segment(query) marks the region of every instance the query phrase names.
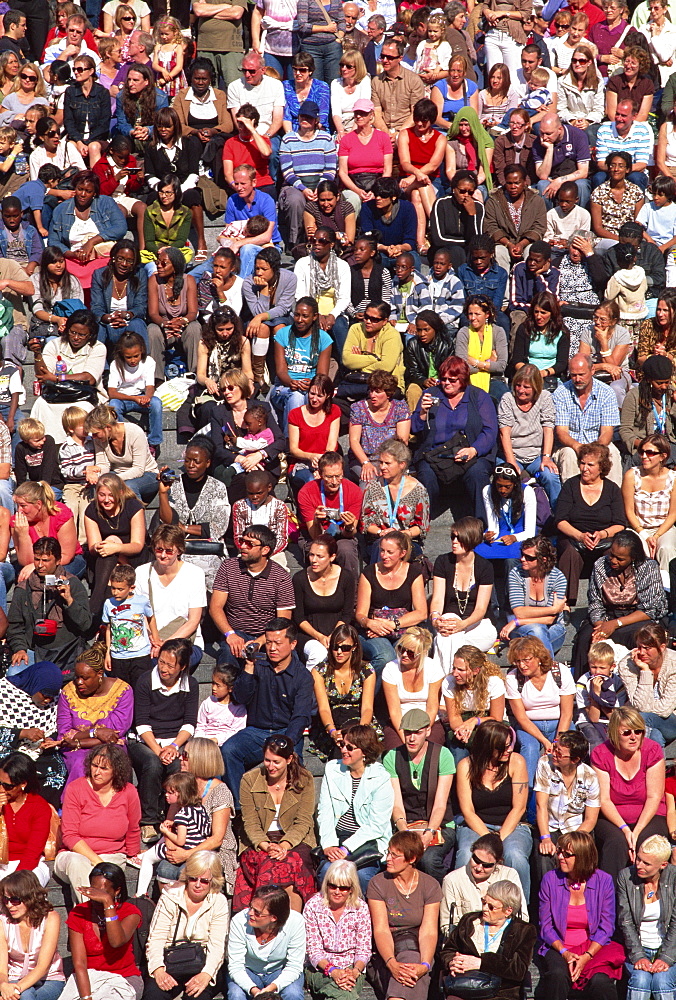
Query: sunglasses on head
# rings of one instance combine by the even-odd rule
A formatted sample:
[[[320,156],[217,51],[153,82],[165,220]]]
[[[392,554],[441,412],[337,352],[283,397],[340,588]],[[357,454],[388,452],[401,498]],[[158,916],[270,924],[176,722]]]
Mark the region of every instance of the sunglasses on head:
[[[332,651],[350,652],[356,647],[352,644],[342,643],[338,643],[331,646]]]
[[[478,858],[476,854],[472,853],[471,858],[473,863],[481,867],[486,870],[489,870],[495,867],[497,863],[496,861],[490,862],[486,862]]]
[[[496,476],[500,475],[509,478],[517,478],[518,476],[517,472],[511,466],[505,465],[497,465],[494,470],[494,475]]]

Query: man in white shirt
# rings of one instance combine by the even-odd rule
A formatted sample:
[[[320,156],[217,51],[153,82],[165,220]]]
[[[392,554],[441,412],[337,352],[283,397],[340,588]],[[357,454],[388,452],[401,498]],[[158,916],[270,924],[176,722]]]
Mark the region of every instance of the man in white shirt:
[[[244,103],[253,104],[259,112],[260,118],[256,131],[270,139],[272,150],[269,167],[271,176],[276,179],[279,163],[279,151],[284,110],[286,101],[282,82],[264,75],[265,64],[262,55],[251,50],[241,61],[243,77],[229,84],[227,90],[227,106],[233,115],[236,124],[237,112]]]
[[[517,80],[513,84],[513,89],[522,99],[526,96],[532,72],[537,67],[544,67],[549,77],[546,89],[552,94],[550,105],[545,109],[551,112],[556,111],[558,94],[558,81],[556,75],[552,70],[542,66],[542,54],[538,46],[533,43],[525,46],[521,53],[521,68],[517,72]]]
[[[57,40],[46,49],[45,54],[44,65],[47,66],[56,60],[68,61],[72,67],[75,58],[86,54],[92,57],[98,69],[100,62],[100,57],[97,52],[89,49],[84,40],[84,36],[86,29],[86,21],[82,15],[74,14],[67,21],[67,33],[65,38]]]

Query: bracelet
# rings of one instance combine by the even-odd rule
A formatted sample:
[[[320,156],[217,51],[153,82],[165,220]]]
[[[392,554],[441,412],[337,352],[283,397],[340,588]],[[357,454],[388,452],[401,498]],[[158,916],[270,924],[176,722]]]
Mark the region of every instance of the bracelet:
[[[623,828],[628,828],[628,824],[627,823],[623,823],[619,828],[621,830],[625,829]]]
[[[588,950],[584,950],[586,951],[582,953],[585,954],[589,955],[590,958],[592,958],[595,956]]]
[[[388,962],[392,960],[396,957],[393,954],[385,963],[386,965],[390,963]]]
[[[624,624],[622,619],[618,618],[616,619],[618,626],[619,627],[623,627]]]
[[[550,834],[540,835],[540,840],[543,841],[547,839],[550,839],[551,841],[551,836]]]
[[[111,922],[119,920],[119,917],[120,916],[116,915],[112,917],[107,917],[105,918],[105,922]]]
[[[426,967],[428,971],[429,971],[431,967],[429,962],[420,962],[420,964]]]
[[[324,972],[325,976],[329,977],[331,973],[337,969],[337,966],[333,965],[330,965],[325,967]]]
[[[599,355],[602,357],[606,357],[610,356],[612,352],[611,350],[606,350],[608,351],[599,351]]]
[[[172,747],[178,752],[180,749],[177,743],[175,741],[170,744],[171,748]]]
[[[235,630],[230,630],[224,633],[224,638],[227,638],[234,633]]]
[[[96,727],[92,727],[89,731],[89,738],[96,738]]]
[[[104,907],[104,911],[115,910],[115,906],[113,903],[112,905]]]

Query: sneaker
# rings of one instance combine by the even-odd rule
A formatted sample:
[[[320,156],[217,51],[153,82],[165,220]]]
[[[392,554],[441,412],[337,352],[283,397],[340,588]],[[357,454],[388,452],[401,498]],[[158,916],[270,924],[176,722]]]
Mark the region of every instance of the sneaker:
[[[153,825],[143,825],[141,828],[141,838],[144,843],[154,843],[159,839],[160,835]]]
[[[136,856],[127,859],[127,865],[136,868],[140,868],[142,863],[143,857],[145,852],[139,852]],[[154,832],[154,828],[152,828]]]

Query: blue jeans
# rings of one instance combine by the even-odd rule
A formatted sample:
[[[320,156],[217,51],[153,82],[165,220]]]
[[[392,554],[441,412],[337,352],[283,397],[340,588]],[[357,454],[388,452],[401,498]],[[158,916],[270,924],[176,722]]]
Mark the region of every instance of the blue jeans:
[[[342,47],[337,41],[328,39],[325,41],[302,44],[301,49],[312,55],[315,63],[314,78],[324,82],[330,85],[332,81],[339,78],[339,65],[342,54]]]
[[[627,175],[626,180],[638,185],[642,191],[646,191],[649,183],[649,178],[645,173],[637,171],[632,171]],[[597,171],[592,178],[592,189],[597,188],[601,184],[608,179],[608,174],[603,171]]]
[[[592,186],[587,178],[574,181],[578,189],[580,207],[586,208],[589,202]],[[550,180],[541,180],[537,182],[537,190],[544,196],[544,191],[549,186]],[[548,210],[554,207],[554,202],[549,198],[544,198]],[[605,181],[605,174],[603,178]]]
[[[265,52],[264,57],[265,65],[275,68],[280,74],[282,79],[293,80],[292,69],[292,64],[293,56],[283,56],[275,55]]]
[[[529,860],[533,844],[531,829],[526,824],[519,824],[513,832],[503,841],[505,865],[514,868],[518,873],[526,898],[529,898],[531,877]],[[466,866],[470,859],[472,845],[480,836],[462,821],[456,823],[456,852],[454,864],[454,870]],[[491,832],[499,832],[499,825],[486,824]]]
[[[242,665],[242,660],[233,654],[226,640],[224,638],[219,647],[219,651],[217,657],[217,666],[227,665],[234,667],[239,670]],[[245,643],[251,642],[256,640],[258,636],[244,632],[240,630],[234,630],[239,637],[244,639]]]
[[[305,392],[293,389],[276,381],[270,392],[269,401],[275,410],[279,417],[281,431],[286,432],[289,414],[292,409],[302,406],[306,402],[307,396]]]
[[[304,977],[302,974],[292,983],[280,991],[283,1000],[304,1000]],[[259,988],[263,988],[273,982],[279,973],[277,972],[273,973],[259,974],[247,968],[247,973],[252,980]],[[227,976],[227,1000],[249,1000],[249,995],[246,993]]]
[[[24,990],[21,995],[28,1000],[57,1000],[64,988],[66,982],[60,981],[53,981],[39,980],[35,985]]]
[[[0,480],[0,504],[12,514],[14,513],[13,491],[14,487],[12,480],[6,479],[8,480]]]
[[[526,471],[536,478],[538,482],[544,489],[550,502],[550,506],[554,509],[556,503],[561,490],[561,483],[560,476],[547,469],[541,470],[540,466],[542,459],[538,457],[526,467]]]
[[[140,477],[124,481],[126,484],[138,498],[138,499],[145,503],[152,501],[157,494],[159,486],[158,478],[154,473],[146,472]]]
[[[359,884],[365,900],[369,881],[380,871],[380,867],[365,867],[357,870]],[[318,884],[321,886],[325,875],[331,863],[327,860],[321,863],[318,870],[317,877]]]
[[[260,764],[263,759],[263,745],[268,737],[275,735],[284,735],[282,730],[262,729],[250,725],[236,733],[222,744],[221,751],[225,767],[224,780],[232,792],[236,808],[239,808],[239,791],[242,778],[245,772]],[[302,763],[303,743],[302,735],[294,748]]]
[[[397,659],[393,643],[383,637],[367,638],[360,635],[359,639],[365,661],[369,662],[376,673],[376,689],[379,690],[381,686],[381,675],[386,664]]]
[[[642,712],[641,714],[646,724],[651,730],[649,736],[663,747],[667,744],[676,739],[676,716],[672,714],[665,719],[655,713],[649,712]]]
[[[518,740],[518,748],[526,762],[530,789],[528,798],[527,817],[529,822],[535,822],[535,793],[533,788],[534,780],[542,746],[539,740],[517,727],[516,731]],[[549,740],[553,741],[558,731],[559,719],[555,720],[531,721]]]
[[[331,332],[336,348],[337,359],[341,362],[343,348],[346,340],[350,324],[348,317],[344,315],[340,315],[335,321]]]
[[[62,568],[80,579],[82,578],[86,569],[86,561],[84,557],[81,553],[74,554],[74,556],[72,561]]]
[[[631,962],[627,961],[625,965],[629,975],[627,991],[627,1000],[650,1000],[651,995],[658,1000],[676,1000],[676,965],[670,966],[665,972],[653,973],[637,970]],[[658,954],[657,950],[644,948],[645,956],[652,962]]]
[[[148,405],[142,405],[132,400],[109,399],[109,405],[116,411],[119,420],[123,420],[126,414],[132,412],[149,413],[149,425],[148,444],[155,446],[159,445],[163,442],[162,423],[162,402],[159,397],[152,395]]]
[[[560,649],[565,639],[566,631],[564,624],[555,622],[551,625],[533,623],[520,625],[512,631],[511,638],[524,637],[533,637],[539,639],[553,657]]]

